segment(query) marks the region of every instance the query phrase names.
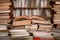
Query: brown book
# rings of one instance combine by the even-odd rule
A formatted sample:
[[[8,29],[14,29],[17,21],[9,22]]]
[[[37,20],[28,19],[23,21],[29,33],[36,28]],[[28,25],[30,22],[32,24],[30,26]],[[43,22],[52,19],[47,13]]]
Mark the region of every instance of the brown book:
[[[0,10],[7,10],[11,7],[8,6],[0,6]]]
[[[38,20],[32,20],[32,23],[36,23],[43,24],[52,24],[48,21],[44,21]]]
[[[60,29],[60,24],[57,24],[57,28]]]
[[[13,21],[13,26],[18,26],[23,25],[27,25],[31,24],[31,20],[25,20],[21,21]]]
[[[10,13],[12,11],[8,10],[0,10],[0,13]]]

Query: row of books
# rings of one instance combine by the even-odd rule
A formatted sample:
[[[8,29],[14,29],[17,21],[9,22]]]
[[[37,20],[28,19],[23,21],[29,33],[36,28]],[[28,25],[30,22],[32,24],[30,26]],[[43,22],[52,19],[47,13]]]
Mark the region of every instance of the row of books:
[[[8,22],[9,24],[11,20],[9,15],[11,11],[10,12],[10,8],[11,2],[8,0],[0,0],[0,36],[8,36],[8,32],[9,34],[8,29],[9,25]]]
[[[27,8],[25,7],[31,8],[33,8],[36,7],[34,8],[39,7],[44,8],[42,7],[47,8],[45,7],[49,8],[50,7],[49,2],[51,0],[13,0],[14,6],[15,7],[20,8],[22,7]]]
[[[37,15],[40,16],[38,15],[45,17],[49,17],[47,18],[51,17],[50,12],[52,11],[45,9],[46,10],[34,9],[23,9],[21,10],[17,9],[13,11],[13,17],[15,18],[21,16],[25,16],[23,15],[28,16],[32,16]],[[43,13],[43,11],[44,11],[44,12]]]

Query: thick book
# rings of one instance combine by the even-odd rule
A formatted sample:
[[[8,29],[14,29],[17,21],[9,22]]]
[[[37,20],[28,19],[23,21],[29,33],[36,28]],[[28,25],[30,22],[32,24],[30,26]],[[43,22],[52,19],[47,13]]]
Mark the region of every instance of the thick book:
[[[10,13],[12,11],[8,10],[0,10],[0,13]]]
[[[40,24],[38,30],[48,31],[52,31],[51,30],[53,26],[52,24],[48,25],[41,24],[41,26]]]
[[[0,0],[0,2],[7,2],[7,3],[11,1],[9,0]]]
[[[11,17],[9,16],[0,16],[0,19],[9,19]]]
[[[25,20],[21,21],[13,21],[13,26],[18,26],[23,25],[27,25],[31,24],[31,20]]]
[[[34,24],[30,25],[25,25],[25,29],[28,31],[36,31],[38,27],[38,25],[37,24]]]
[[[0,6],[0,10],[9,10],[10,7],[8,6]]]
[[[9,30],[9,31],[11,35],[11,37],[20,37],[29,36],[29,33],[24,29],[13,29]]]
[[[11,2],[9,3],[0,3],[0,6],[5,6],[3,5],[10,6],[12,3]]]

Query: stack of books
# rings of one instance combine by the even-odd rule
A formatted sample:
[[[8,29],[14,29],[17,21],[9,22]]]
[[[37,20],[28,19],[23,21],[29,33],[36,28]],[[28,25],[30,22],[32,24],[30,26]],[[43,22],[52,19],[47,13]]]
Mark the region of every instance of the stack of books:
[[[11,29],[10,31],[9,29],[11,36],[12,37],[24,37],[29,36],[29,33],[24,29]]]
[[[52,24],[40,24],[38,30],[47,31],[51,31],[53,26]]]
[[[8,36],[8,29],[6,28],[10,25],[0,25],[0,36]]]
[[[55,40],[51,34],[47,32],[43,32],[35,31],[34,33],[33,31],[34,39],[35,40]]]
[[[9,24],[7,23],[10,23],[11,20],[9,14],[11,11],[10,12],[10,7],[11,3],[10,0],[0,0],[0,36],[8,36],[8,28]]]
[[[37,8],[41,7],[44,8],[42,7],[47,8],[45,7],[49,8],[50,7],[49,2],[51,0],[13,0],[14,6],[14,7],[19,8],[28,8],[26,7],[31,8],[36,8],[39,7]]]
[[[53,19],[55,25],[56,24],[57,24],[57,28],[60,29],[60,1],[59,0],[55,0],[54,10],[56,13],[54,15],[54,21]]]

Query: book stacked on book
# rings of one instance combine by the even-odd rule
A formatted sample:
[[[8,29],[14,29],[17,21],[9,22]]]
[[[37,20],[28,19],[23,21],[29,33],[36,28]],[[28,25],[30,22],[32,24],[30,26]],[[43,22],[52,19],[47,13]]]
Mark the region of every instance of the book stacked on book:
[[[8,29],[6,28],[10,25],[0,25],[0,36],[8,36]]]
[[[28,31],[36,31],[38,27],[38,25],[36,24],[33,24],[29,25],[25,25],[25,29]]]
[[[49,8],[50,7],[49,2],[51,0],[13,0],[14,6],[14,7],[19,8],[28,8],[26,7],[31,8],[38,8],[36,7],[40,8],[39,7],[45,8]]]
[[[11,35],[11,37],[22,37],[29,36],[29,33],[24,29],[13,29],[9,30],[9,31]]]
[[[34,33],[33,31],[34,39],[35,40],[55,40],[51,34],[47,32],[43,32],[35,31]]]
[[[40,24],[38,30],[47,31],[51,31],[51,30],[53,26],[52,24]]]
[[[10,0],[0,0],[0,36],[8,36],[8,29],[9,25],[8,22],[9,24],[11,20],[9,14],[11,11],[10,10],[10,6],[11,4]]]

